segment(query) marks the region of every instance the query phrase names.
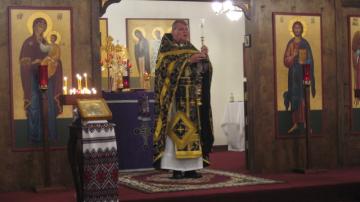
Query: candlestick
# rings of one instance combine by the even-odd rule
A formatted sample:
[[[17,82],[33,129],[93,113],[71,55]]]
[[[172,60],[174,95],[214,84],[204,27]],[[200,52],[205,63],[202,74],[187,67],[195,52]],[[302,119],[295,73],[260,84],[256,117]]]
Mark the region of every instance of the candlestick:
[[[305,85],[309,85],[311,84],[310,71],[310,64],[304,64],[303,67],[303,81]]]
[[[38,79],[39,84],[39,88],[42,90],[47,90],[48,88],[48,66],[46,65],[39,65],[38,73],[39,75],[39,81]]]
[[[78,74],[76,74],[77,82],[77,86],[79,90],[80,86],[80,81],[79,83],[80,79],[80,75]]]
[[[82,78],[83,77],[79,76],[79,85],[80,83],[79,87],[80,85],[79,90],[83,89],[82,88]]]
[[[203,18],[199,19],[201,20],[200,29],[201,27],[201,44],[203,47],[204,43],[204,29],[205,19]]]
[[[96,94],[97,92],[95,88],[92,88],[91,90],[93,94]]]
[[[82,88],[82,83],[81,80],[82,82],[82,77],[78,74],[76,74],[77,80],[78,90],[81,90]]]
[[[64,87],[67,87],[67,77],[65,75],[64,80]]]
[[[64,83],[63,84],[63,94],[66,95],[67,93],[67,79],[66,75],[63,79]]]
[[[85,87],[87,89],[88,89],[87,76],[87,75],[88,74],[84,73]]]
[[[67,87],[64,86],[63,89],[63,94],[66,95],[67,95]]]

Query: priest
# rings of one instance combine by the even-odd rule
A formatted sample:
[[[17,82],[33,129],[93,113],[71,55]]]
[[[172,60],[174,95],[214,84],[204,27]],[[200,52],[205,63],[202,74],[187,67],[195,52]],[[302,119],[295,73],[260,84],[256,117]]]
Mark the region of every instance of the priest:
[[[155,74],[155,122],[154,145],[154,168],[160,169],[173,170],[172,178],[176,179],[189,178],[200,178],[201,174],[196,171],[209,165],[209,153],[211,152],[214,139],[213,134],[211,108],[210,103],[210,91],[212,71],[212,67],[208,55],[208,50],[206,46],[202,46],[200,51],[195,48],[189,41],[189,30],[186,21],[182,20],[175,20],[172,26],[172,32],[164,35],[162,39],[157,59]]]

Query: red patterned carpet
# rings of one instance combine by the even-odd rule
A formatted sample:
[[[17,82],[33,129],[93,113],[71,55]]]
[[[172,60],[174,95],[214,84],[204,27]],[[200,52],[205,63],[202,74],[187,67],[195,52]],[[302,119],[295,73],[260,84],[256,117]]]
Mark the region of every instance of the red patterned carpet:
[[[203,177],[195,179],[191,178],[175,179],[171,179],[172,175],[171,172],[152,170],[154,171],[148,171],[128,173],[119,173],[119,183],[135,189],[149,193],[166,192],[181,191],[194,190],[205,189],[224,188],[238,186],[245,186],[249,185],[264,184],[279,183],[282,181],[278,181],[251,176],[238,173],[217,170],[211,169],[203,169],[198,173],[201,173]]]
[[[284,181],[284,183],[266,184],[243,186],[239,186],[223,188],[194,190],[175,192],[147,193],[121,185],[119,187],[120,202],[216,202],[214,201],[229,202],[241,201],[250,202],[254,201],[259,202],[274,201],[292,202],[296,201],[305,202],[360,202],[360,167],[354,167],[352,168],[347,168],[331,170],[321,173],[304,175],[304,174],[287,173],[275,174],[260,174],[255,177]],[[29,191],[0,193],[0,202],[75,202],[75,192],[73,188],[71,190],[59,192],[37,193]],[[216,152],[212,154],[212,166],[209,168],[240,173],[246,173],[244,166],[244,154],[237,152]]]

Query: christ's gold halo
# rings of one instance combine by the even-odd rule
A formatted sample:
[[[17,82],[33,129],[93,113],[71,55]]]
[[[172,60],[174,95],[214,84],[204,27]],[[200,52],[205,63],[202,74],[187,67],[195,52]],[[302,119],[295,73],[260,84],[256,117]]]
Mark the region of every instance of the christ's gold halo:
[[[306,35],[308,28],[308,27],[304,19],[300,16],[298,16],[291,18],[288,22],[288,29],[291,36],[293,37],[295,36],[292,29],[294,23],[297,21],[301,22],[301,23],[303,26],[303,31],[302,36],[304,37]]]
[[[60,36],[59,32],[53,30],[53,31],[50,32],[47,36],[47,41],[50,45],[51,43],[51,37],[52,35],[56,35],[57,37],[56,41],[54,42],[59,45],[61,41],[61,34]]]
[[[51,19],[46,13],[39,11],[34,13],[29,17],[27,21],[27,26],[28,30],[32,36],[33,32],[33,24],[34,20],[38,18],[42,18],[45,19],[46,23],[47,23],[47,27],[43,34],[44,37],[47,37],[48,33],[52,30],[53,24]]]
[[[159,27],[155,27],[152,31],[152,35],[153,39],[158,40],[156,35],[156,31],[159,31],[160,33],[160,40],[161,38],[164,34],[164,32],[163,28]]]
[[[145,28],[139,27],[137,27],[133,29],[132,36],[135,41],[138,41],[138,39],[135,34],[135,31],[138,30],[142,33],[143,37],[146,38],[146,33],[144,29]]]

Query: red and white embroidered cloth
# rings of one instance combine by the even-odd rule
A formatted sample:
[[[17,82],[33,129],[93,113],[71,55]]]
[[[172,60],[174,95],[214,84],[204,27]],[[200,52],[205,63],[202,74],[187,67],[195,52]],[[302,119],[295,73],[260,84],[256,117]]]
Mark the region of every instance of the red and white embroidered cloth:
[[[83,189],[84,201],[89,202],[96,202],[100,201],[105,202],[109,202],[118,201],[118,173],[117,150],[115,134],[114,128],[114,124],[109,123],[106,121],[91,121],[83,123],[82,136],[84,167],[84,182]]]

